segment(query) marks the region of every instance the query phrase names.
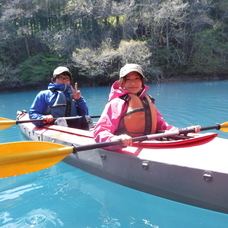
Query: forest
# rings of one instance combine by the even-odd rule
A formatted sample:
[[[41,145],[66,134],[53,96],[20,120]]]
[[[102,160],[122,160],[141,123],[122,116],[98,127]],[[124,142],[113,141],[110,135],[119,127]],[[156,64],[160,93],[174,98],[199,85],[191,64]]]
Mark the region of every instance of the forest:
[[[223,79],[227,77],[228,65],[228,0],[223,0],[1,0],[0,5],[0,92],[14,90],[46,89],[55,68],[60,65],[67,66],[73,74],[74,80],[82,86],[102,86],[109,85],[117,79],[120,68],[127,63],[137,63],[141,65],[149,82],[161,83],[174,80],[194,80]]]

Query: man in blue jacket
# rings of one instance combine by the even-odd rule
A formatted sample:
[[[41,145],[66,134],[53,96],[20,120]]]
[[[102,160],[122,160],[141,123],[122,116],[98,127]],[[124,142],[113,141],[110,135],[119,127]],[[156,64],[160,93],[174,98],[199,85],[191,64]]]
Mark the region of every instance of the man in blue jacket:
[[[85,129],[89,128],[87,122],[91,121],[88,115],[88,108],[85,101],[77,87],[77,82],[74,87],[71,85],[72,81],[72,75],[68,68],[63,66],[59,66],[54,70],[52,78],[47,90],[44,90],[38,93],[34,101],[31,106],[29,113],[30,119],[39,119],[44,121],[33,123],[37,126],[42,126],[45,124],[53,124],[54,120],[60,117],[79,116],[78,118],[67,120],[67,124],[69,127],[73,127],[81,129]]]

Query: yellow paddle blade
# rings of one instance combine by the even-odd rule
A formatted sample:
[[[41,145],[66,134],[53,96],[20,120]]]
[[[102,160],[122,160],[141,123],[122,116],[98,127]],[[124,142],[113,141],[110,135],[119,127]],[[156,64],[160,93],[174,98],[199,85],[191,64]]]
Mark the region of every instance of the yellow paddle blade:
[[[223,122],[225,123],[220,124],[220,129],[218,129],[224,132],[228,132],[228,122]]]
[[[16,124],[16,121],[5,118],[0,117],[0,130],[1,130],[11,127],[11,126]]]
[[[0,144],[0,178],[18,175],[24,174],[41,170],[50,167],[63,160],[67,156],[73,152],[73,147],[56,144],[47,142],[33,141],[26,141],[24,142],[17,142]]]

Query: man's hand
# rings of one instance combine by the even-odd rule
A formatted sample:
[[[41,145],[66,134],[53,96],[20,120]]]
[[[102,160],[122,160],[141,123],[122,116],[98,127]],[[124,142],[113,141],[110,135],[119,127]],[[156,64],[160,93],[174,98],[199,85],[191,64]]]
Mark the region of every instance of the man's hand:
[[[49,123],[53,122],[53,116],[51,115],[44,115],[43,118],[43,122],[45,123]]]
[[[81,93],[79,89],[78,91],[78,86],[76,82],[74,88],[73,87],[71,84],[72,95],[73,93],[73,99],[75,100],[79,100],[81,97]]]

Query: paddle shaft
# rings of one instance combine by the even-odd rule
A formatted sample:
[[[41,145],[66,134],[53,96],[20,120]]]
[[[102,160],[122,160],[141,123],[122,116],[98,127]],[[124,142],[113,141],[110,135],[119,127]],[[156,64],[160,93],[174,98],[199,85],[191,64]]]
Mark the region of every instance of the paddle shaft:
[[[100,148],[112,146],[118,145],[122,145],[122,142],[118,140],[114,141],[110,141],[106,142],[98,143],[82,146],[78,146],[74,145],[74,153],[85,150]],[[171,133],[161,133],[149,135],[141,136],[132,138],[133,141],[142,141],[154,138],[160,138],[165,136],[166,137],[179,134],[179,131],[175,131]]]
[[[175,135],[184,134],[190,133],[195,131],[194,127],[189,129],[178,130],[171,132],[167,132],[154,134],[141,136],[132,138],[133,142],[139,141],[143,141],[151,139],[155,139],[159,138],[168,137]],[[122,145],[122,142],[118,140],[114,141],[112,141],[99,143],[82,146],[78,146],[74,145],[74,153],[81,151],[93,149],[106,147],[118,145]],[[221,126],[219,124],[215,124],[217,125],[206,127],[201,127],[201,131],[204,131],[214,129],[219,130]]]
[[[122,141],[115,141],[100,143],[93,144],[82,146],[78,146],[74,145],[68,146],[53,143],[49,142],[37,141],[28,141],[24,142],[19,142],[0,144],[0,178],[28,173],[38,171],[47,168],[56,164],[72,153],[74,153],[85,150],[89,150],[99,148],[103,148],[115,145],[122,145]],[[194,132],[194,129],[187,129],[183,130],[178,130],[170,132],[161,133],[142,136],[133,138],[133,141],[141,141],[150,139],[154,138],[170,137],[170,136]],[[201,131],[214,129],[223,130],[228,133],[228,122],[222,124],[218,124],[214,126],[206,127],[201,128]]]
[[[221,126],[220,124],[216,124],[216,125],[206,127],[202,127],[200,131],[212,130],[213,129],[220,130]],[[186,133],[195,132],[193,131],[195,130],[191,131],[186,132]],[[182,133],[181,131],[180,133]],[[185,133],[184,131],[183,133]]]
[[[41,119],[37,120],[31,119],[27,120],[16,120],[16,124],[27,123],[43,122],[43,120]],[[71,117],[61,117],[64,118],[65,120],[76,119],[82,117],[80,116],[73,116]],[[89,116],[92,118],[98,118],[101,116]],[[53,119],[56,120],[56,119],[57,118]]]

